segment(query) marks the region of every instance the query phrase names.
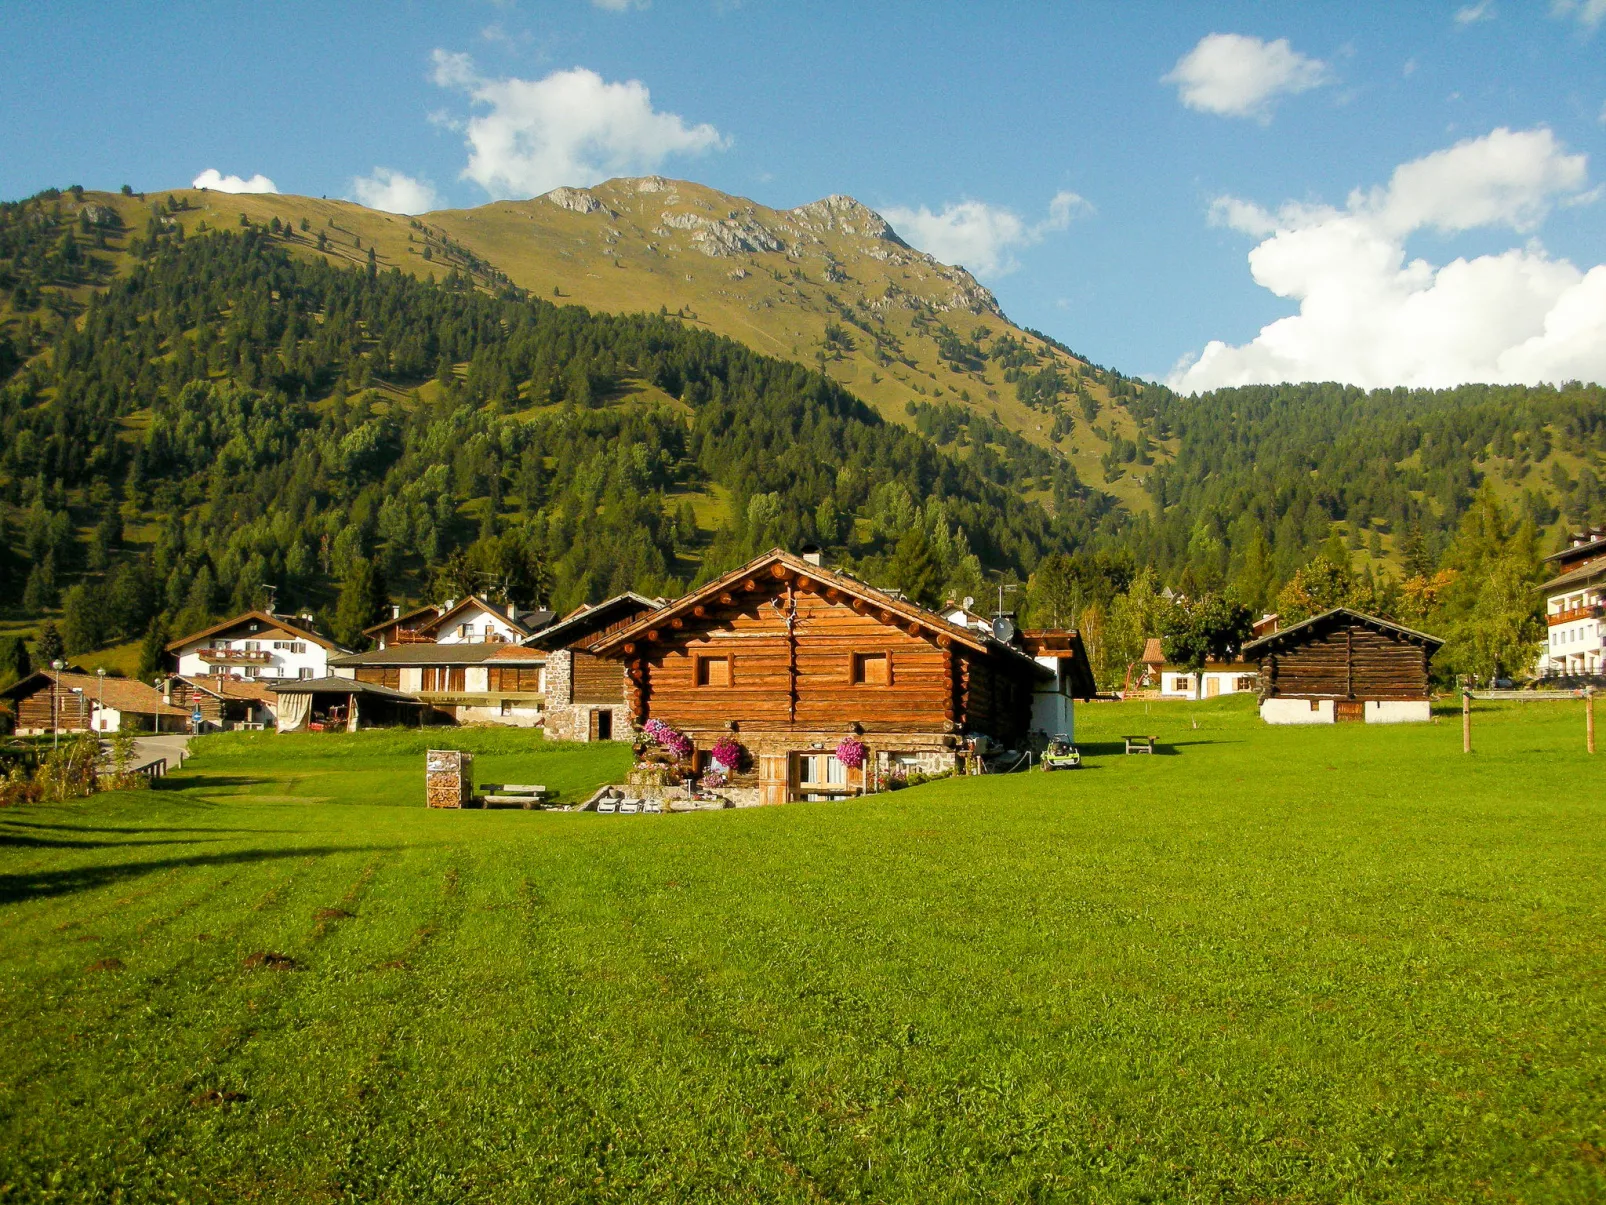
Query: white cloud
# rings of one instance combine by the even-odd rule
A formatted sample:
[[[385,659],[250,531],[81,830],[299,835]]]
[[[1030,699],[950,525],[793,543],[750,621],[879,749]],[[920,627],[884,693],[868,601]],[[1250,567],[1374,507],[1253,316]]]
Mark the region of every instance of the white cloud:
[[[651,0],[590,0],[594,7],[608,11],[619,12],[627,11],[631,9],[646,9],[649,5]]]
[[[677,114],[654,111],[647,86],[639,81],[610,83],[591,70],[577,68],[555,72],[539,80],[483,78],[467,55],[435,50],[432,80],[439,86],[464,92],[474,105],[487,109],[462,123],[471,156],[462,177],[474,180],[494,198],[538,195],[561,185],[586,186],[611,176],[652,173],[672,154],[698,154],[725,148],[729,143],[711,124],[687,125]]]
[[[433,186],[427,181],[411,177],[389,168],[376,166],[370,176],[354,178],[351,185],[356,201],[367,207],[392,213],[412,215],[430,211],[439,205],[440,198]]]
[[[1456,24],[1463,27],[1491,20],[1496,16],[1494,0],[1477,0],[1477,2],[1465,6],[1457,10],[1454,16]]]
[[[197,176],[192,183],[193,188],[201,188],[230,193],[275,193],[279,191],[273,182],[264,175],[258,173],[247,179],[234,175],[224,176],[217,169],[208,168]]]
[[[1553,206],[1587,198],[1586,156],[1566,153],[1548,128],[1514,132],[1502,128],[1398,167],[1387,187],[1352,192],[1343,208],[1290,202],[1274,213],[1236,198],[1221,198],[1211,206],[1210,219],[1262,239],[1247,256],[1252,278],[1262,287],[1299,303],[1299,313],[1271,323],[1245,346],[1212,341],[1198,358],[1177,365],[1169,380],[1184,393],[1240,384],[1330,380],[1370,387],[1447,387],[1466,382],[1529,383],[1575,379],[1606,381],[1606,264],[1583,271],[1565,259],[1552,258],[1535,239],[1499,254],[1456,259],[1442,266],[1406,257],[1407,237],[1424,229],[1450,233],[1479,228],[1505,228],[1520,234],[1536,229]]]
[[[1575,20],[1588,31],[1594,31],[1606,18],[1606,0],[1553,0],[1551,8],[1552,16]]]
[[[1251,117],[1268,122],[1276,98],[1301,93],[1330,82],[1331,75],[1325,63],[1294,51],[1284,38],[1269,43],[1250,36],[1213,33],[1205,36],[1160,82],[1177,85],[1181,101],[1186,107],[1225,116]]]
[[[945,263],[962,265],[980,277],[997,278],[1020,267],[1012,251],[1037,243],[1048,233],[1066,229],[1074,218],[1094,212],[1091,204],[1074,192],[1061,191],[1051,200],[1045,220],[1031,224],[1009,209],[978,201],[951,202],[935,213],[923,205],[918,210],[897,206],[884,208],[883,215],[910,243]]]

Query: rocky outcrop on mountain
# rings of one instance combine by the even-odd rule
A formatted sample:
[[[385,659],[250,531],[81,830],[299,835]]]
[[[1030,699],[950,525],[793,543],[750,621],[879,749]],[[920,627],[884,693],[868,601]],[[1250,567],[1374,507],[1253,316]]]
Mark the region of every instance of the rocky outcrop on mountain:
[[[788,211],[789,216],[800,226],[814,234],[834,232],[887,241],[902,247],[908,246],[880,215],[851,196],[836,194]]]
[[[665,210],[660,217],[663,227],[691,232],[693,246],[711,257],[719,257],[758,252],[780,252],[786,250],[786,244],[756,220],[744,217],[734,217],[721,220],[705,218],[695,214]]]
[[[562,208],[581,214],[588,214],[600,211],[606,211],[612,216],[617,216],[610,210],[593,194],[586,190],[560,186],[544,195],[544,199]]]

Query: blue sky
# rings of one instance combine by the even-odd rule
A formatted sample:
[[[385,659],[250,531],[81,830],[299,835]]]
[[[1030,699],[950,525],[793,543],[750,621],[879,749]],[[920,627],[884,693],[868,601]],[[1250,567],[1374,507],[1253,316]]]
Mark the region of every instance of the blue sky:
[[[227,176],[267,176],[280,191],[356,197],[378,168],[402,174],[401,189],[367,195],[460,206],[607,174],[608,166],[687,177],[782,208],[840,191],[888,213],[912,243],[976,270],[1016,321],[1050,332],[1096,361],[1191,388],[1242,380],[1332,377],[1365,383],[1449,384],[1458,379],[1606,378],[1606,280],[1606,160],[1606,0],[1380,5],[1332,4],[786,4],[757,0],[601,5],[582,0],[465,0],[452,4],[39,4],[9,9],[0,46],[0,197],[18,198],[50,185],[178,187],[209,168]],[[595,128],[592,141],[552,148],[575,122]]]

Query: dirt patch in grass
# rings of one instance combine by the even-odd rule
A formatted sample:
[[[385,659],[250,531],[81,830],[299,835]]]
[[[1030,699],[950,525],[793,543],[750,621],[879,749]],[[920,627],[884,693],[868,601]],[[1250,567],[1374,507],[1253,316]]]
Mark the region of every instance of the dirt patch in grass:
[[[336,907],[327,907],[318,910],[315,915],[315,919],[322,922],[351,918],[354,914],[344,909]]]
[[[298,965],[294,958],[280,953],[269,951],[258,951],[250,954],[242,962],[243,969],[251,970],[264,969],[262,970],[288,971],[297,969]]]
[[[214,1089],[199,1094],[191,1098],[189,1103],[193,1107],[226,1107],[233,1104],[243,1102],[249,1099],[246,1094],[238,1092]]]
[[[123,970],[124,966],[123,962],[115,957],[108,957],[96,961],[88,965],[85,969],[86,973]]]

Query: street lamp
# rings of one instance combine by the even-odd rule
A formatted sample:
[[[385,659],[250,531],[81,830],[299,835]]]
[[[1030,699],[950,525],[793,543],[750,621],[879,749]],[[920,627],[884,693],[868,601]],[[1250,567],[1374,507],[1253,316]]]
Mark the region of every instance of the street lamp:
[[[59,706],[58,702],[59,684],[59,674],[66,665],[60,658],[51,661],[51,666],[55,673],[52,679],[51,704],[52,710],[52,745],[53,751],[59,747]]]

